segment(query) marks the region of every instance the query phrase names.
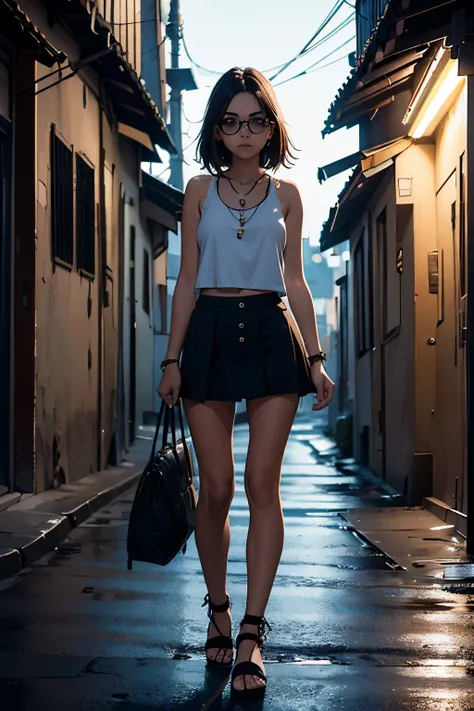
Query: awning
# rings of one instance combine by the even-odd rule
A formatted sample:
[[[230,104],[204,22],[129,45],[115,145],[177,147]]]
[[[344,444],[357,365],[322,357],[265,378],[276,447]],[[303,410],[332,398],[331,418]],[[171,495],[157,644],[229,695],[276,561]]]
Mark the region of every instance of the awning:
[[[176,233],[177,231],[177,223],[181,218],[184,196],[183,192],[143,171],[142,172],[142,184],[140,197],[142,211],[145,216],[160,224]]]
[[[111,28],[100,15],[96,13],[96,6],[91,3],[79,0],[70,0],[59,5],[57,0],[48,0],[51,21],[61,21],[75,38],[81,50],[81,56],[77,64],[84,62],[88,58],[100,53],[100,56],[89,63],[102,79],[113,108],[114,113],[122,132],[130,136],[133,130],[137,131],[132,138],[146,147],[149,152],[145,160],[151,160],[155,144],[172,154],[177,152],[171,137],[156,105],[147,91],[142,80],[127,61],[122,47],[111,33]],[[109,53],[102,51],[110,47]]]
[[[338,203],[330,209],[329,218],[323,226],[320,239],[320,250],[323,252],[349,239],[351,230],[360,218],[367,204],[380,182],[379,172],[393,165],[393,158],[377,166],[378,169],[367,177],[359,165],[355,170],[339,195]]]
[[[318,168],[318,179],[320,183],[331,177],[359,164],[361,170],[365,177],[368,177],[376,172],[388,161],[394,158],[412,145],[414,139],[408,136],[404,136],[394,140],[381,144],[370,149],[366,149],[350,155],[325,166]]]
[[[66,55],[62,52],[55,49],[32,23],[24,12],[22,12],[15,0],[0,0],[0,32],[4,34],[15,45],[21,46],[33,55],[36,61],[48,67],[52,67],[56,64],[60,64],[65,61]]]
[[[342,127],[357,124],[363,116],[368,115],[392,100],[396,93],[409,88],[416,66],[424,57],[431,44],[449,35],[453,13],[462,5],[463,0],[392,0],[386,4],[384,12],[359,58],[356,66],[339,92],[329,110],[329,115],[322,133],[326,135]]]

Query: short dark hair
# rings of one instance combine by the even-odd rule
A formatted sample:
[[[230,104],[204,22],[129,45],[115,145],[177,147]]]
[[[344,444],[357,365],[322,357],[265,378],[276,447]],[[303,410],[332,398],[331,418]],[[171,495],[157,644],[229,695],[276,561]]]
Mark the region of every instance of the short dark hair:
[[[257,69],[249,67],[244,69],[235,66],[220,77],[213,89],[207,105],[203,122],[198,138],[196,157],[211,174],[216,175],[222,174],[222,169],[230,167],[232,160],[232,155],[222,142],[215,139],[214,129],[221,121],[232,99],[239,93],[247,91],[254,94],[267,118],[275,123],[273,136],[261,152],[260,157],[260,167],[275,169],[281,166],[290,168],[296,156],[292,154],[291,148],[295,148],[289,137],[274,90],[269,80]]]

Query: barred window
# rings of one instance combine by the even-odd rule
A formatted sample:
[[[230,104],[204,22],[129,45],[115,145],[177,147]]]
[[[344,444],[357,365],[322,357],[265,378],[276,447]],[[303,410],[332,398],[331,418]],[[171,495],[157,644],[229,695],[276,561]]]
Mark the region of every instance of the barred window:
[[[51,128],[51,188],[52,252],[54,260],[72,269],[73,263],[73,151],[61,139],[57,134],[54,123]]]
[[[76,262],[77,270],[82,272],[91,277],[95,276],[95,205],[94,176],[94,169],[80,155],[76,154]]]

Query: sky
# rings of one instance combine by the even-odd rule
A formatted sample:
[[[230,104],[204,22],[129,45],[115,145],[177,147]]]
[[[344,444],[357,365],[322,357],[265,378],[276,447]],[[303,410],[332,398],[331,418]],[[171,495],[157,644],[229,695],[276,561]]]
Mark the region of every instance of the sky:
[[[252,66],[262,71],[283,64],[299,53],[335,5],[337,0],[291,0],[268,0],[264,2],[245,0],[230,2],[219,0],[181,0],[184,39],[191,59],[206,69],[216,72],[211,74],[196,67],[181,48],[180,66],[192,68],[199,89],[183,93],[183,111],[184,183],[200,172],[200,166],[195,160],[195,141],[211,90],[221,74],[234,66]],[[347,2],[338,12],[318,38],[322,38],[347,18],[353,17],[350,24],[318,47],[297,60],[274,80],[276,94],[293,143],[300,150],[296,165],[289,170],[280,168],[279,175],[296,183],[302,195],[304,210],[303,234],[313,245],[318,242],[322,225],[348,177],[347,172],[333,178],[320,185],[317,179],[317,168],[356,151],[358,147],[358,129],[341,129],[323,139],[321,135],[330,105],[351,71],[348,60],[349,53],[355,50],[355,39],[340,47],[355,34],[354,10]],[[276,85],[317,63],[323,68],[278,86]],[[162,178],[167,180],[170,173],[163,173]],[[342,60],[325,67],[338,58]],[[264,72],[268,78],[274,73]]]

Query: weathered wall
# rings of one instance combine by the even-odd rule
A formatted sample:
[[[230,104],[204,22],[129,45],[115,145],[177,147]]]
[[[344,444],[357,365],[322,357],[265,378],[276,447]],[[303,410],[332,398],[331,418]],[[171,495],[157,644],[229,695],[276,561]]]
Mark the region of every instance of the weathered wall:
[[[36,285],[37,311],[37,376],[36,447],[37,455],[36,488],[40,491],[66,481],[72,481],[97,469],[98,337],[98,294],[97,283],[81,277],[74,268],[72,272],[53,264],[51,245],[51,191],[50,130],[53,122],[68,145],[74,146],[74,151],[85,155],[95,168],[95,185],[96,203],[99,198],[99,110],[98,103],[92,91],[87,90],[87,101],[84,107],[83,82],[77,77],[60,84],[39,95],[37,99],[37,281]],[[70,54],[77,54],[77,49],[53,28],[47,33],[53,43]],[[96,247],[96,271],[99,264],[98,253]],[[48,73],[46,69],[39,68],[40,75]],[[88,316],[89,298],[91,302],[91,312]],[[58,459],[53,461],[55,451]]]
[[[443,321],[435,328],[436,344],[436,395],[433,420],[434,480],[433,495],[457,509],[467,512],[466,418],[466,349],[460,345],[461,329],[461,315],[466,309],[466,295],[462,296],[460,281],[462,256],[460,246],[464,238],[461,228],[461,161],[464,154],[464,183],[467,179],[466,158],[466,147],[467,88],[465,87],[438,127],[435,137],[436,146],[435,176],[437,220],[437,247],[444,257],[444,274],[440,286],[443,292]],[[468,259],[464,251],[465,266]]]

